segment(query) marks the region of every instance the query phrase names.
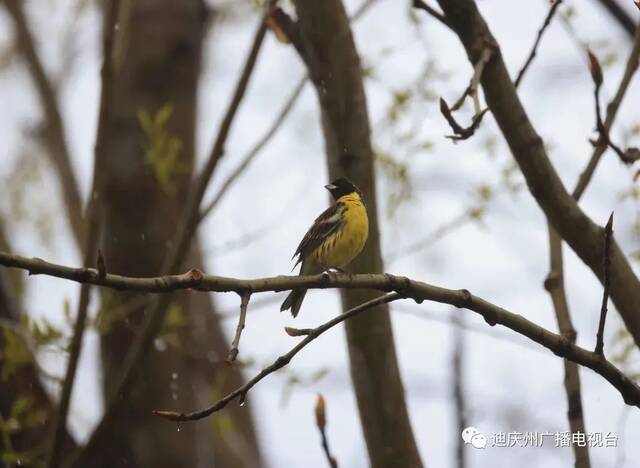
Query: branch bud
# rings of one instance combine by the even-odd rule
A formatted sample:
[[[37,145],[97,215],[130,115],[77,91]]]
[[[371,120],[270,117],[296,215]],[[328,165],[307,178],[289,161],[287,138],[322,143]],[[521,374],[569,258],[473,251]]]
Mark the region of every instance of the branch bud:
[[[322,395],[318,393],[315,409],[316,423],[318,428],[323,432],[326,426],[325,405],[325,401]]]
[[[598,87],[602,85],[603,79],[602,69],[596,56],[589,49],[587,50],[589,62],[589,67],[592,78],[596,86]]]

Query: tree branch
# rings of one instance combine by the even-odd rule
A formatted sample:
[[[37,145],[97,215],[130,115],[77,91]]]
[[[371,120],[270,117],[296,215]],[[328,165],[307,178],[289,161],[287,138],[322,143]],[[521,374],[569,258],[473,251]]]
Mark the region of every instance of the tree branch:
[[[596,140],[590,140],[594,146],[607,146],[613,150],[624,164],[630,165],[636,161],[640,156],[640,149],[632,147],[624,151],[611,140],[608,130],[605,126],[601,116],[600,103],[600,92],[603,81],[603,76],[601,67],[597,58],[590,50],[587,50],[590,69],[595,86],[594,87],[595,114],[596,116],[596,129],[600,137]]]
[[[264,148],[282,126],[301,94],[303,89],[309,78],[307,73],[300,80],[278,114],[277,114],[272,123],[265,133],[253,146],[242,159],[240,163],[232,173],[226,178],[218,192],[200,213],[200,222],[212,212],[233,184],[247,168],[255,158]],[[354,22],[361,18],[377,0],[365,0],[357,9],[353,14],[349,21]]]
[[[374,171],[374,158],[361,62],[342,0],[325,0],[321,2],[293,0],[300,33],[300,51],[314,85],[321,115],[320,121],[324,138],[327,167],[330,179],[347,176],[359,187],[368,206],[369,224],[369,236],[363,251],[348,267],[352,273],[380,273],[384,271],[380,246]],[[373,468],[389,468],[404,466],[415,468],[423,466],[409,418],[388,307],[385,303],[376,313],[361,315],[346,323],[345,327],[352,381],[370,463]],[[342,308],[348,310],[376,297],[374,290],[341,290]]]
[[[41,103],[45,121],[45,139],[51,163],[57,172],[59,185],[62,191],[65,206],[71,229],[77,244],[81,245],[85,239],[82,203],[77,180],[72,165],[70,151],[66,141],[64,125],[54,88],[48,78],[43,65],[38,56],[34,39],[29,29],[23,8],[24,2],[20,0],[4,0],[4,4],[14,23],[18,46],[25,60]]]
[[[560,334],[572,344],[576,344],[577,334],[572,322],[564,286],[564,272],[562,246],[562,239],[548,222],[550,271],[544,283],[544,287],[548,291],[551,298]],[[586,429],[583,414],[581,387],[579,371],[577,364],[564,358],[564,384],[568,410],[567,415],[570,428],[572,433],[586,433]],[[590,468],[590,463],[588,447],[577,444],[573,444],[576,468]]]
[[[161,268],[163,274],[176,272],[181,266],[187,256],[189,247],[200,221],[200,205],[212,175],[220,159],[223,155],[227,138],[238,109],[244,96],[266,33],[265,19],[273,4],[273,0],[261,18],[243,68],[232,97],[219,128],[218,133],[205,166],[194,184],[194,189],[189,195],[183,219],[178,227],[176,236]],[[113,419],[123,399],[137,376],[136,370],[152,343],[164,320],[170,299],[170,294],[159,298],[153,298],[150,302],[141,329],[123,363],[121,375],[114,386],[113,397],[107,402],[103,417],[86,444],[80,452],[72,455],[66,466],[79,468],[86,465],[86,457],[97,445]]]
[[[447,27],[451,28],[450,24],[446,18],[443,14],[427,4],[422,0],[413,0],[412,4],[413,8],[423,10],[428,14]]]
[[[349,310],[329,321],[311,330],[308,335],[287,353],[279,357],[270,365],[264,369],[245,384],[216,402],[207,408],[189,413],[181,413],[170,411],[158,410],[153,413],[171,421],[192,421],[202,419],[223,408],[233,400],[237,398],[243,402],[249,390],[264,378],[285,366],[292,360],[294,356],[322,334],[336,325],[360,313],[373,308],[379,305],[388,303],[403,298],[399,293],[391,293],[371,300]]]
[[[604,273],[600,254],[604,231],[586,215],[567,191],[549,160],[543,141],[533,127],[519,99],[500,52],[496,44],[496,51],[485,67],[482,77],[482,84],[486,101],[507,143],[525,178],[531,193],[553,226],[602,282]],[[640,283],[623,252],[614,240],[611,246],[611,297],[636,343],[640,343],[640,316],[637,312],[640,308]],[[476,6],[472,0],[437,0],[463,43],[471,63],[476,63],[488,42],[496,42]]]
[[[278,114],[277,114],[269,128],[242,159],[240,163],[232,173],[227,177],[214,197],[201,211],[200,218],[200,222],[212,212],[233,184],[246,169],[277,132],[284,122],[301,94],[304,87],[308,80],[308,75],[305,74],[300,80]]]
[[[440,110],[455,134],[446,137],[454,141],[465,140],[473,136],[480,125],[485,114],[489,109],[481,109],[478,93],[478,88],[484,68],[491,58],[492,54],[492,45],[488,44],[483,50],[474,66],[474,72],[469,85],[465,90],[460,98],[456,102],[450,109],[444,98],[440,98]],[[467,96],[471,96],[473,100],[475,113],[470,126],[465,128],[459,125],[453,116],[452,111],[458,110],[462,105]]]
[[[607,306],[609,298],[610,278],[610,251],[613,234],[613,213],[612,211],[605,228],[605,235],[603,249],[604,286],[599,323],[595,351],[596,354],[603,355],[603,338],[607,312]]]
[[[603,125],[605,132],[609,133],[626,92],[635,73],[638,67],[640,58],[640,28],[638,28],[635,35],[632,49],[626,63],[625,70],[622,78],[614,97],[607,107],[606,114]],[[574,199],[579,200],[583,194],[591,180],[598,164],[602,156],[607,149],[607,145],[599,145],[595,146],[591,157],[586,167],[580,175],[577,183],[572,193]]]
[[[200,291],[241,293],[248,290],[253,293],[286,291],[297,288],[312,289],[333,289],[337,288],[378,290],[392,293],[362,304],[350,310],[350,315],[345,317],[346,313],[310,331],[306,338],[286,355],[292,357],[298,352],[301,344],[313,341],[310,337],[318,335],[344,320],[374,306],[402,298],[410,298],[420,303],[426,300],[468,309],[481,315],[489,325],[500,324],[540,344],[556,354],[593,370],[602,376],[618,390],[627,404],[640,407],[640,388],[602,356],[577,346],[565,337],[551,332],[537,325],[520,315],[513,313],[473,295],[466,289],[453,290],[390,274],[324,274],[309,276],[282,276],[245,280],[205,274],[196,269],[183,274],[146,278],[132,278],[108,273],[102,278],[95,269],[72,268],[0,252],[0,265],[22,269],[34,274],[43,274],[79,282],[85,282],[111,288],[153,293],[164,293],[177,290],[192,289]],[[228,402],[244,393],[265,376],[287,364],[281,358],[272,366],[278,366],[268,372],[263,371],[244,386],[230,394],[210,408],[194,414],[205,416],[225,406]]]
[[[104,183],[104,165],[107,154],[107,130],[111,109],[111,96],[113,77],[113,66],[112,54],[115,30],[121,0],[109,0],[103,23],[103,60],[101,72],[101,89],[98,125],[95,148],[94,168],[92,186],[87,213],[88,229],[86,233],[87,238],[84,253],[84,264],[85,269],[94,264],[99,240],[99,234],[101,219],[102,194]],[[48,465],[49,468],[57,468],[60,464],[62,445],[66,432],[66,424],[70,401],[75,379],[86,323],[90,294],[90,283],[84,283],[81,288],[73,336],[69,349],[69,357],[58,410],[56,416],[56,423]],[[98,266],[98,276],[102,277],[106,276],[104,260],[100,254],[101,261]]]
[[[609,13],[616,21],[627,33],[629,36],[633,36],[636,31],[636,25],[633,19],[616,0],[597,0]]]
[[[240,312],[237,326],[234,338],[232,342],[231,347],[227,359],[227,363],[232,363],[237,357],[239,350],[239,343],[242,331],[244,331],[248,304],[251,296],[251,294],[249,291],[244,291],[240,293],[239,292],[241,300],[240,307]]]
[[[562,0],[552,0],[553,2],[545,19],[537,34],[537,36],[530,53],[522,68],[519,72],[514,83],[515,87],[517,88],[521,82],[526,72],[531,64],[537,53],[537,50],[540,43],[543,35],[545,31],[550,24],[552,19],[558,8],[562,2]]]

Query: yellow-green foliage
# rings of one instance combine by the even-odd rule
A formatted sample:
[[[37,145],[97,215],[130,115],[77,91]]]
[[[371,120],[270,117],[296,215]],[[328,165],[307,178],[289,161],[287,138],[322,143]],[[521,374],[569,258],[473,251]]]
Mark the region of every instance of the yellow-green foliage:
[[[28,452],[17,452],[13,449],[11,437],[21,431],[25,430],[32,429],[46,423],[47,417],[47,411],[34,407],[32,398],[26,396],[20,396],[13,401],[10,411],[8,415],[0,415],[0,438],[3,448],[0,452],[0,461],[6,463],[10,466],[19,465],[23,466],[38,467],[44,465],[43,455],[46,445],[32,447]]]
[[[167,128],[170,119],[173,113],[173,108],[172,104],[166,104],[152,115],[145,110],[138,111],[138,119],[146,138],[144,149],[146,163],[150,165],[163,191],[169,195],[174,195],[177,188],[174,178],[178,174],[188,169],[180,163],[180,153],[182,146],[180,139],[172,135]]]
[[[26,344],[21,336],[13,330],[7,327],[2,327],[2,345],[0,363],[1,363],[0,372],[0,380],[5,383],[20,367],[29,363],[32,361],[32,356]]]
[[[180,348],[180,331],[185,325],[185,320],[183,308],[179,302],[174,302],[169,305],[163,326],[158,335],[158,339],[162,340],[165,343],[174,348]]]
[[[386,152],[379,148],[375,148],[374,154],[375,161],[377,166],[389,182],[392,188],[390,191],[389,200],[387,211],[388,216],[391,217],[401,203],[411,198],[412,190],[407,164],[397,160],[390,153]]]

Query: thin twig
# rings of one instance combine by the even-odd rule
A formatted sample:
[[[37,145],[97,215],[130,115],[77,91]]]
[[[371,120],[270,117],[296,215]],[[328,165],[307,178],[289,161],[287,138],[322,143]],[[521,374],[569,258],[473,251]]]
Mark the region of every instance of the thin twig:
[[[284,122],[297,101],[308,80],[308,75],[305,74],[298,82],[294,90],[274,119],[270,127],[242,159],[240,163],[236,168],[225,180],[217,193],[201,212],[200,217],[200,222],[211,213],[233,184],[266,146],[277,132]]]
[[[219,400],[207,408],[189,413],[181,413],[170,411],[157,410],[153,412],[156,415],[172,421],[192,421],[202,419],[227,406],[227,404],[237,398],[243,401],[250,389],[264,378],[285,366],[303,349],[326,331],[338,324],[360,313],[373,308],[379,305],[391,302],[403,298],[399,293],[391,293],[373,299],[351,309],[312,330],[312,332],[308,335],[287,353],[280,356],[271,364],[243,385]]]
[[[640,407],[640,388],[613,365],[598,355],[575,345],[562,336],[551,332],[531,322],[522,316],[506,310],[471,294],[466,290],[451,290],[403,277],[386,274],[283,276],[245,280],[205,274],[195,269],[183,274],[146,278],[126,277],[109,273],[100,278],[97,270],[67,267],[46,262],[40,259],[31,259],[0,252],[0,265],[18,268],[37,274],[44,274],[79,282],[84,282],[112,288],[158,293],[188,289],[218,292],[240,292],[249,290],[253,293],[299,289],[323,289],[348,288],[373,289],[381,291],[394,291],[404,298],[411,298],[419,303],[426,300],[453,305],[457,307],[466,308],[479,314],[491,325],[500,324],[542,345],[556,354],[589,368],[602,376],[618,390],[627,404]],[[313,330],[322,329],[326,324]]]
[[[86,240],[85,227],[83,219],[82,204],[78,182],[72,167],[72,159],[65,135],[64,123],[54,88],[37,53],[34,39],[29,28],[27,19],[24,12],[24,2],[20,0],[4,0],[4,4],[10,15],[15,25],[17,43],[26,63],[40,101],[45,120],[45,141],[48,149],[47,153],[53,166],[57,172],[68,218],[75,241],[80,245]]]
[[[492,49],[487,46],[482,52],[479,60],[474,66],[474,73],[467,88],[465,90],[461,96],[449,110],[452,112],[459,110],[464,103],[466,97],[471,96],[474,102],[475,116],[479,115],[481,112],[478,93],[478,89],[484,68],[487,62],[491,59]]]
[[[464,385],[464,366],[465,340],[464,329],[461,325],[462,317],[458,314],[453,315],[453,321],[457,326],[453,331],[454,335],[453,340],[453,349],[451,353],[451,377],[452,397],[455,409],[456,433],[461,434],[467,426],[467,409]],[[466,468],[466,448],[461,436],[456,443],[456,464],[457,468]]]
[[[472,219],[472,215],[475,209],[471,208],[459,214],[450,220],[444,223],[430,232],[420,240],[412,242],[407,245],[400,247],[385,257],[385,264],[387,267],[399,259],[403,258],[410,255],[414,255],[419,251],[433,244],[447,235],[459,229]]]
[[[194,184],[194,190],[189,194],[184,217],[179,225],[175,239],[161,269],[163,273],[173,273],[179,269],[187,256],[189,247],[200,220],[199,211],[200,205],[212,175],[219,161],[223,155],[228,135],[240,104],[244,96],[266,33],[265,19],[273,4],[273,0],[262,17],[253,39],[252,45],[237,83],[231,100],[222,120],[218,133],[205,166]],[[168,295],[161,298],[153,298],[147,309],[144,322],[123,363],[121,374],[116,381],[111,399],[107,402],[102,419],[81,451],[72,455],[67,467],[86,467],[86,458],[96,446],[112,421],[126,394],[137,376],[136,369],[153,343],[153,339],[162,325],[170,299]]]
[[[330,451],[326,431],[327,420],[326,415],[326,407],[324,397],[320,394],[318,394],[317,400],[315,408],[316,424],[321,436],[321,445],[330,468],[338,468],[337,461]]]
[[[353,23],[359,20],[369,9],[375,3],[379,2],[379,0],[365,0],[353,13],[349,18],[349,21]]]
[[[487,65],[486,73],[490,73],[491,79],[482,79],[484,96],[495,120],[507,142],[511,153],[521,169],[530,192],[553,226],[577,254],[602,281],[602,265],[592,248],[601,239],[597,226],[569,195],[549,158],[544,142],[533,125],[514,87],[502,55],[498,51]],[[466,0],[437,0],[440,6],[454,27],[470,61],[474,64],[487,41],[492,41],[498,46],[492,33],[474,1]],[[637,312],[637,306],[640,302],[640,284],[628,260],[614,239],[612,246],[612,274],[616,279],[611,286],[611,297],[626,325],[636,342],[640,342],[640,317]]]
[[[595,353],[603,357],[603,338],[607,312],[607,308],[609,296],[610,280],[610,273],[611,263],[610,254],[613,231],[613,212],[612,212],[605,227],[604,232],[603,266],[604,285],[599,324],[596,339]]]
[[[413,0],[413,5],[412,3],[413,8],[422,10],[426,12],[441,23],[449,28],[451,28],[449,23],[444,14],[438,11],[424,2],[423,0]]]
[[[440,97],[440,110],[453,131],[453,135],[448,135],[445,137],[454,141],[465,140],[473,136],[475,132],[481,123],[483,117],[489,109],[486,108],[478,114],[475,115],[470,126],[465,128],[460,125],[454,118],[448,105],[444,99]]]
[[[233,172],[226,178],[218,192],[200,213],[200,222],[211,213],[233,184],[267,145],[282,126],[301,94],[303,89],[309,78],[307,73],[299,81],[280,111],[274,119],[271,125],[264,134],[254,145],[242,159],[241,162]],[[357,9],[350,18],[350,22],[355,22],[360,19],[377,0],[365,0]]]
[[[248,304],[251,296],[251,294],[249,291],[243,291],[240,295],[241,300],[240,307],[240,312],[237,326],[234,338],[232,342],[231,347],[227,359],[227,363],[231,363],[236,360],[237,356],[239,352],[239,343],[243,329],[244,331]]]
[[[634,40],[633,47],[627,60],[624,73],[615,95],[607,107],[606,114],[603,125],[607,135],[612,126],[623,99],[640,62],[640,28],[638,28]],[[577,183],[572,193],[574,199],[579,200],[589,184],[592,178],[598,164],[608,145],[596,145],[588,164],[580,175]]]
[[[553,18],[556,11],[562,2],[562,0],[555,0],[552,4],[544,21],[537,34],[537,36],[530,53],[522,68],[521,68],[514,83],[515,87],[517,88],[521,82],[526,72],[531,64],[537,53],[537,50],[542,38],[545,31],[550,24]]]
[[[482,112],[479,101],[478,90],[479,86],[485,66],[490,60],[493,54],[493,49],[490,47],[485,47],[480,55],[480,58],[474,66],[474,73],[471,80],[469,94],[473,98],[475,114],[477,116]]]
[[[601,116],[600,103],[599,95],[603,81],[603,76],[601,68],[596,57],[592,52],[588,50],[588,55],[591,72],[595,85],[594,90],[594,94],[596,121],[596,129],[599,135],[599,139],[591,141],[594,147],[601,146],[607,146],[615,152],[623,163],[629,165],[636,161],[640,156],[640,150],[632,147],[624,150],[615,144],[610,138],[609,131],[605,126]]]
[[[107,156],[107,129],[111,108],[111,96],[113,77],[112,54],[115,30],[121,0],[110,0],[108,4],[103,23],[103,60],[101,72],[101,79],[102,83],[95,151],[94,166],[92,186],[87,213],[88,228],[86,232],[87,237],[84,253],[84,261],[85,269],[94,264],[99,239],[103,187],[104,181],[104,171],[103,167]],[[67,369],[62,388],[60,403],[56,417],[55,430],[48,464],[48,468],[57,468],[61,460],[62,445],[66,431],[66,424],[71,395],[73,388],[86,324],[90,293],[90,284],[84,283],[81,288],[74,331],[70,347]],[[100,253],[98,265],[98,275],[102,277],[106,276],[106,268],[104,260]]]
[[[489,108],[481,109],[478,92],[478,88],[480,83],[485,65],[489,62],[493,54],[493,49],[487,45],[483,50],[474,66],[474,72],[469,85],[465,90],[461,97],[457,100],[453,107],[450,108],[444,99],[440,97],[440,110],[455,134],[446,137],[455,141],[468,139],[473,135],[481,123],[483,117]],[[465,128],[458,124],[451,112],[459,109],[467,96],[471,96],[473,100],[475,113],[470,126]]]
[[[451,106],[450,111],[454,112],[460,109],[464,103],[466,99],[471,93],[472,89],[472,84],[470,79],[470,83],[457,101]]]

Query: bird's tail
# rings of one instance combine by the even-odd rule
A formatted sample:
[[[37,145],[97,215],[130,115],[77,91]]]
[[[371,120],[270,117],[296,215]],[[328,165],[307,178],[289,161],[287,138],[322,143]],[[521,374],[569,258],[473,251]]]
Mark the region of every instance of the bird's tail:
[[[282,304],[280,310],[284,311],[291,308],[291,313],[294,318],[298,315],[301,306],[308,289],[299,288],[297,289],[293,289]],[[302,261],[299,275],[305,275],[316,274],[323,270],[312,260],[307,259]]]
[[[291,313],[294,318],[298,315],[302,303],[307,291],[306,289],[293,289],[282,304],[280,310],[284,311],[291,308]]]

